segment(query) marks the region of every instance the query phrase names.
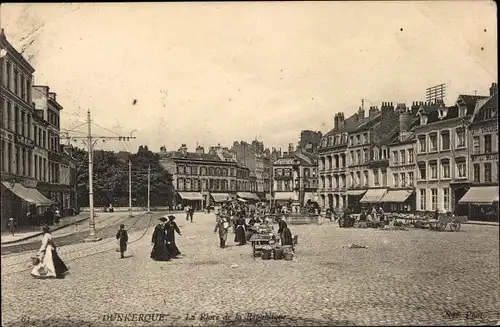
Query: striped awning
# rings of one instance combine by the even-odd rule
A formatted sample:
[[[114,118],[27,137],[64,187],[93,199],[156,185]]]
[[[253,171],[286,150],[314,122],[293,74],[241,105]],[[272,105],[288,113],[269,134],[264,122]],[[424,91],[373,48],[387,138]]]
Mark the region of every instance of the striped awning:
[[[361,200],[358,202],[363,203],[379,203],[380,201],[387,191],[387,189],[369,189],[365,194]]]
[[[201,193],[197,192],[178,192],[179,195],[182,199],[187,200],[203,200],[203,197]]]
[[[366,190],[347,190],[347,195],[354,196],[359,196],[364,194],[368,191]]]
[[[248,192],[238,192],[237,195],[240,198],[248,200],[254,200],[259,201],[259,197],[256,194]]]
[[[479,204],[492,204],[499,201],[499,186],[478,186],[476,187],[471,187],[467,192],[458,202],[460,204],[464,203]]]
[[[380,201],[380,202],[387,203],[402,203],[406,201],[410,196],[413,192],[414,191],[406,190],[393,190],[387,192]]]
[[[17,196],[30,204],[34,204],[40,206],[48,206],[54,204],[54,202],[46,197],[35,188],[25,188],[22,184],[18,183],[10,183],[5,181],[1,183]]]
[[[214,202],[219,203],[225,202],[229,200],[230,198],[228,193],[211,193],[212,199],[213,197]]]

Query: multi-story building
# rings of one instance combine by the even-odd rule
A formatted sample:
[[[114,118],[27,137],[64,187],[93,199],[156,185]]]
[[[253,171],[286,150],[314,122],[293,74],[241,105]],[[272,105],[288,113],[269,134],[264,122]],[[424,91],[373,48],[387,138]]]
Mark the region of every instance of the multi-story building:
[[[498,88],[497,83],[493,83],[490,89],[490,97],[478,101],[470,122],[469,127],[468,147],[470,151],[470,163],[468,168],[469,172],[470,189],[466,192],[464,196],[459,198],[459,203],[467,206],[470,210],[469,215],[471,219],[488,220],[494,220],[498,221],[498,201],[499,197],[498,178],[498,96]],[[464,170],[467,170],[467,166],[461,162],[457,162],[457,168],[461,169],[460,173],[465,174]]]
[[[487,97],[480,96],[460,95],[457,100],[455,105],[449,107],[445,106],[443,102],[429,103],[420,106],[417,112],[419,120],[418,124],[414,129],[417,142],[417,175],[416,198],[417,211],[434,211],[455,212],[457,203],[466,191],[468,184],[469,148],[467,144],[467,123],[473,115],[476,103]]]
[[[264,157],[262,149],[263,149],[263,143],[256,140],[254,140],[251,145],[244,141],[238,142],[234,142],[231,151],[234,152],[238,161],[250,169],[250,173],[253,181],[256,185],[256,189],[252,191],[256,192],[263,199],[265,199],[264,172]]]
[[[0,59],[0,70],[1,148],[2,166],[1,170],[2,190],[1,203],[3,224],[10,216],[18,219],[18,224],[23,224],[27,213],[41,213],[45,206],[53,205],[52,201],[48,199],[36,189],[38,182],[45,182],[48,178],[46,168],[48,164],[47,149],[47,135],[42,132],[48,124],[43,117],[38,117],[32,102],[32,85],[34,69],[23,57],[7,40],[3,28],[0,34],[0,50],[5,53]]]
[[[266,202],[272,200],[273,180],[273,169],[272,162],[270,158],[265,156],[263,159],[264,171],[263,175],[264,183],[264,190]]]
[[[306,205],[309,201],[317,201],[318,179],[318,156],[314,154],[303,151],[300,146],[294,151],[290,151],[283,154],[283,157],[278,159],[273,165],[274,200],[277,202],[290,202],[297,205]]]
[[[304,130],[301,133],[300,137],[299,146],[304,150],[310,153],[317,153],[321,142],[322,137],[322,133],[318,131]]]
[[[226,200],[233,196],[237,196],[251,200],[258,199],[254,193],[251,193],[250,178],[250,172],[248,168],[243,166],[236,161],[234,157],[230,157],[229,152],[222,152],[218,154],[205,153],[204,148],[200,146],[196,147],[196,152],[188,152],[185,143],[176,151],[168,152],[164,151],[160,153],[161,158],[160,162],[164,168],[172,174],[173,178],[173,183],[177,196],[171,199],[171,204],[175,205],[179,203],[190,203],[200,208],[215,202],[221,202]]]

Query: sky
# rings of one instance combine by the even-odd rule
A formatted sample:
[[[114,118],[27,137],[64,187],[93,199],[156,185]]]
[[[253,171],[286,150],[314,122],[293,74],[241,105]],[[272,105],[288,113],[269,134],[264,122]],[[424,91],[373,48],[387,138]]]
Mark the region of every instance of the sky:
[[[35,68],[35,84],[48,85],[62,106],[62,128],[77,136],[85,135],[86,126],[75,127],[85,122],[87,109],[91,110],[94,134],[108,136],[136,136],[131,142],[107,141],[98,147],[119,151],[134,150],[141,144],[156,152],[163,144],[169,150],[177,150],[183,142],[193,151],[197,144],[207,147],[219,144],[230,147],[234,141],[260,139],[266,147],[287,148],[288,143],[297,143],[302,129],[327,132],[332,128],[335,113],[344,112],[346,118],[358,110],[363,98],[365,109],[383,102],[402,102],[425,101],[425,89],[443,82],[447,84],[446,104],[452,105],[459,94],[487,94],[491,83],[497,81],[497,53],[496,4],[491,1],[418,1],[392,2],[374,1],[370,2],[217,2],[61,4],[1,4],[0,23],[8,39]]]

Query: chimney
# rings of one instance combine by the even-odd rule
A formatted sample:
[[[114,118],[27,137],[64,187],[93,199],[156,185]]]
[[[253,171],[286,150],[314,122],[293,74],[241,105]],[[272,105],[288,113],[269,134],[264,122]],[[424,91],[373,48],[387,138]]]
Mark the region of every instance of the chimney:
[[[294,151],[294,147],[293,143],[289,143],[288,149],[288,153],[292,154]]]
[[[204,147],[202,146],[197,146],[196,149],[196,153],[200,155],[204,154],[205,153],[204,151]]]
[[[338,114],[339,113],[335,114],[334,119],[334,129],[337,130],[338,130],[339,126],[338,119]]]
[[[492,83],[492,84],[489,90],[490,94],[490,96],[492,96],[498,93],[498,88],[497,83]]]
[[[359,107],[358,112],[358,119],[360,120],[365,118],[365,111],[363,107]]]
[[[338,129],[342,129],[344,126],[344,114],[345,113],[341,112],[339,113],[338,114]]]
[[[187,146],[186,144],[182,144],[178,151],[182,153],[185,156],[187,156]]]
[[[405,110],[406,111],[401,111],[399,114],[399,130],[401,134],[407,132],[408,132],[412,122],[412,118],[411,113]]]
[[[392,102],[383,102],[382,104],[381,111],[382,121],[390,116],[394,111],[394,107],[392,106]]]
[[[377,115],[379,112],[379,110],[377,106],[371,106],[369,109],[369,117],[373,117]]]

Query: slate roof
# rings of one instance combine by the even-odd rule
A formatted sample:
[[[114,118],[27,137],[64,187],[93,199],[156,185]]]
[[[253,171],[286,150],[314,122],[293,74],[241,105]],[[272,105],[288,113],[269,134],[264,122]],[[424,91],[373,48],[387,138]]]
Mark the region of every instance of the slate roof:
[[[357,117],[357,113],[355,113],[344,121],[344,126],[341,128],[337,130],[335,128],[326,133],[323,137],[327,137],[333,135],[345,133],[349,133],[359,128],[364,124],[378,117],[380,114],[376,116],[372,117],[366,117],[359,120],[355,120],[355,117]]]
[[[498,95],[496,92],[495,94],[487,99],[482,99],[477,102],[476,107],[472,116],[470,122],[477,122],[482,120],[483,118],[481,114],[483,108],[490,107],[496,108],[498,111]],[[491,117],[496,119],[498,117],[494,116],[496,117]]]
[[[184,159],[202,161],[222,161],[217,155],[209,154],[205,153],[203,154],[192,152],[187,152],[185,156],[181,151],[170,151],[165,154],[164,157],[168,158],[177,159]]]

